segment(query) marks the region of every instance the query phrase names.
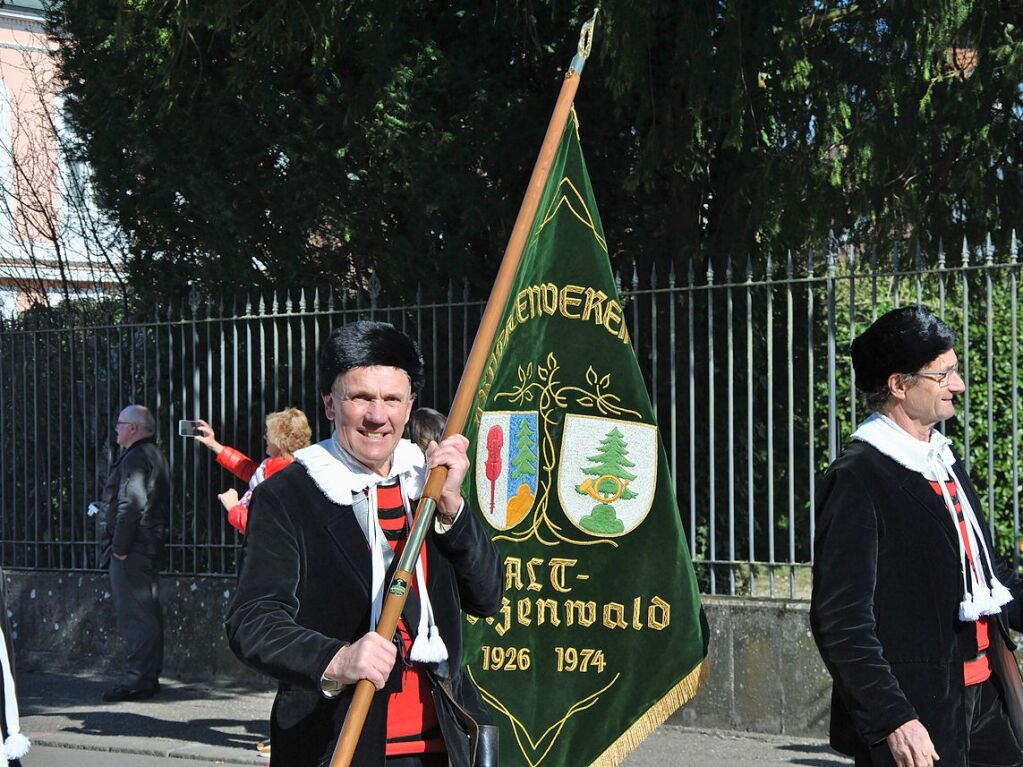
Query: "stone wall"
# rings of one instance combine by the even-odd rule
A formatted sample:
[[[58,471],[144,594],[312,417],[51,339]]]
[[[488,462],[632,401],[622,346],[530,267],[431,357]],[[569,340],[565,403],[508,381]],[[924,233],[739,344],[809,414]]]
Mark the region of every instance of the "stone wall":
[[[711,677],[695,700],[669,721],[690,726],[822,737],[826,733],[830,685],[809,632],[807,602],[704,598],[711,631]],[[115,673],[121,645],[117,635],[108,579],[104,573],[66,573],[50,571],[7,571],[8,607],[19,670],[58,673]],[[240,664],[229,650],[221,624],[235,585],[234,577],[162,577],[161,597],[165,613],[166,675],[188,681],[218,678],[266,689],[271,683]]]
[[[826,738],[830,707],[831,683],[810,633],[808,601],[750,600],[721,597],[704,597],[704,605],[711,631],[710,647],[711,661],[710,679],[695,699],[669,719],[671,723],[691,726]]]
[[[8,608],[18,670],[60,673],[98,672],[115,675],[119,668],[117,659],[123,648],[117,633],[109,579],[106,573],[39,571],[5,571],[8,593]],[[243,666],[229,650],[223,627],[223,619],[235,585],[234,577],[185,577],[164,575],[161,579],[160,589],[165,625],[165,675],[188,681],[208,680],[214,678],[250,683],[265,688],[268,684],[261,675]]]

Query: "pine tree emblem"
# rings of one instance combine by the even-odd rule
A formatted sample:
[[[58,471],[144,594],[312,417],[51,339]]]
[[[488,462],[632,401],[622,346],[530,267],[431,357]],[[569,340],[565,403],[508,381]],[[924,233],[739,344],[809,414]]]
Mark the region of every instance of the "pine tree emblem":
[[[637,476],[627,470],[636,466],[628,457],[628,446],[621,431],[616,427],[606,434],[600,445],[598,454],[587,458],[593,465],[581,468],[585,474],[592,475],[575,488],[578,493],[588,495],[598,502],[589,513],[579,521],[581,527],[596,534],[617,534],[624,531],[624,525],[615,512],[612,504],[619,500],[628,500],[637,497],[637,493],[629,489],[629,485]]]
[[[510,460],[511,468],[511,480],[510,485],[516,495],[508,500],[507,511],[507,524],[516,525],[526,514],[532,506],[534,498],[534,484],[536,480],[536,470],[538,458],[536,450],[536,433],[531,419],[523,418],[512,421],[514,432],[511,448],[512,452]]]
[[[514,438],[512,464],[512,479],[513,483],[524,481],[528,483],[535,475],[535,468],[538,457],[536,453],[536,436],[530,420],[524,419],[518,422],[518,428]]]

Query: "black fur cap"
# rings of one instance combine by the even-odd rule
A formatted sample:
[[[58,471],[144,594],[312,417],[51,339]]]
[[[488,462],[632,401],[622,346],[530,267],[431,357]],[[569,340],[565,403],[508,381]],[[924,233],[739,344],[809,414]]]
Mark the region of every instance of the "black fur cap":
[[[321,347],[319,353],[319,385],[321,394],[328,394],[338,376],[356,367],[383,366],[399,368],[407,373],[411,382],[412,393],[417,396],[424,383],[424,362],[417,346],[413,340],[389,323],[370,321],[357,321],[335,328]]]
[[[957,337],[953,329],[929,310],[920,306],[908,306],[889,311],[880,317],[852,342],[850,349],[858,388],[867,393],[876,392],[887,386],[887,381],[892,373],[913,374],[940,355],[954,347]]]

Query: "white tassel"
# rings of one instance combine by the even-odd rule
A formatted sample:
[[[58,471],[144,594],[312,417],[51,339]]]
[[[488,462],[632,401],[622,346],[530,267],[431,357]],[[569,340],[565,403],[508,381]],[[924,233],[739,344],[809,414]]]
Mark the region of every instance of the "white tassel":
[[[991,583],[991,591],[993,600],[999,608],[1014,600],[1010,591],[996,578],[992,576]]]
[[[2,630],[0,631],[0,673],[2,673],[3,693],[3,713],[6,729],[9,734],[0,752],[3,756],[2,766],[7,767],[7,760],[19,758],[27,752],[30,745],[28,740],[20,732],[19,715],[15,684],[8,654],[6,639]]]
[[[410,655],[412,660],[425,663],[438,663],[448,659],[447,648],[440,636],[435,624],[426,632],[420,633],[413,644]]]
[[[448,656],[446,645],[440,635],[437,626],[433,625],[430,631],[430,642],[431,652],[440,658],[440,660],[447,660]]]
[[[990,615],[999,612],[999,607],[995,605],[991,595],[990,589],[983,586],[978,586],[977,591],[974,596],[974,601],[978,611],[981,616]]]
[[[960,605],[960,620],[965,622],[978,620],[981,614],[979,608],[975,603],[971,594],[966,594]]]
[[[23,758],[29,752],[31,745],[27,737],[19,732],[10,735],[6,740],[4,744],[4,751],[5,755],[8,760]]]

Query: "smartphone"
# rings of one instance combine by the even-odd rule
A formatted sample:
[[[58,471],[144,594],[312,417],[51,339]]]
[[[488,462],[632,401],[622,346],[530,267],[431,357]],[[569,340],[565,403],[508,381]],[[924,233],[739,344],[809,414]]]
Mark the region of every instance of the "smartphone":
[[[195,437],[200,435],[199,426],[199,421],[193,420],[179,420],[179,435],[183,437]]]

